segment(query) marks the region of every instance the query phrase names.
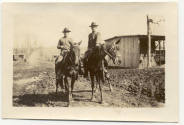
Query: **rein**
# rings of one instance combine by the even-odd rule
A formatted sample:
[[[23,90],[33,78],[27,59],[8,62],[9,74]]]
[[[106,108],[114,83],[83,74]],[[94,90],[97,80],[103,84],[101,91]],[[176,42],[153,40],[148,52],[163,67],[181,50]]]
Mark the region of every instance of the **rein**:
[[[113,58],[109,52],[105,50],[104,51],[112,60]]]
[[[104,54],[107,54],[110,58],[110,59],[114,60],[113,56],[111,55],[113,54],[111,54],[105,49],[102,50],[106,53]],[[110,50],[114,49],[112,48],[111,46]]]

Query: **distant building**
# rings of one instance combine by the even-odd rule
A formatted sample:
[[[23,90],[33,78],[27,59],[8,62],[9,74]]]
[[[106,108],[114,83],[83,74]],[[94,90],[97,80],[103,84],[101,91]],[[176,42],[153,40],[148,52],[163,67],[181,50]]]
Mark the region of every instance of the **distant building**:
[[[26,59],[25,58],[25,54],[24,49],[20,49],[14,48],[13,51],[13,61],[25,61]]]
[[[110,44],[115,43],[119,44],[119,52],[121,55],[121,64],[119,65],[120,67],[131,68],[143,68],[147,66],[147,61],[148,43],[148,39],[147,35],[127,35],[125,36],[116,36],[105,40],[106,44]],[[152,66],[164,64],[165,62],[165,36],[157,35],[151,35],[151,51],[152,59],[151,57],[152,62]],[[111,65],[115,66],[114,65],[111,61],[110,65]]]

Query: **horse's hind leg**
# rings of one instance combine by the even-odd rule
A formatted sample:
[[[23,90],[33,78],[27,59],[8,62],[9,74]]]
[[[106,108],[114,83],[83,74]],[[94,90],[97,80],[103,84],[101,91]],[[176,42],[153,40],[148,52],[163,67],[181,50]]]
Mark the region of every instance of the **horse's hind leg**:
[[[101,99],[100,103],[103,103],[103,98],[102,93],[101,80],[98,81],[100,92],[101,95]]]

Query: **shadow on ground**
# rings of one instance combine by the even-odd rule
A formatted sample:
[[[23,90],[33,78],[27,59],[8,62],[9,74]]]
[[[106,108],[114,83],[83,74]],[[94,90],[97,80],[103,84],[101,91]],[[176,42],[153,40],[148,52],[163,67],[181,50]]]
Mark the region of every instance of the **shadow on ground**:
[[[91,100],[91,90],[80,90],[78,91],[73,91],[73,100],[79,102],[89,102],[100,103],[97,101]],[[84,96],[85,94],[90,95],[87,99],[85,96]],[[80,95],[76,94],[79,93],[82,95]],[[83,94],[81,94],[82,92]],[[94,96],[94,98],[95,98],[95,97]]]
[[[68,98],[67,94],[66,94],[62,92],[57,93],[57,94],[54,92],[46,94],[27,94],[16,96],[13,97],[15,104],[14,106],[16,106],[16,104],[21,105],[28,106],[32,107],[30,106],[36,106],[38,104],[42,104],[49,105],[50,102],[68,102]]]
[[[90,92],[91,94],[91,90],[79,90],[77,91],[73,91],[73,93],[79,93]]]

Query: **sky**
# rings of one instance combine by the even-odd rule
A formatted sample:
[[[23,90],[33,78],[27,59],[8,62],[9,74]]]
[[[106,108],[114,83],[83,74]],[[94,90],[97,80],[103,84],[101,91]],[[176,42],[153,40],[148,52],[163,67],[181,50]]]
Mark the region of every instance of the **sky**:
[[[32,41],[32,45],[36,44],[40,46],[47,47],[53,47],[57,45],[59,38],[63,36],[62,31],[64,27],[68,27],[71,31],[70,36],[75,42],[83,41],[81,47],[85,49],[87,46],[88,35],[91,31],[90,26],[91,22],[95,22],[99,25],[98,30],[101,34],[103,40],[116,36],[124,35],[128,35],[147,34],[146,14],[156,22],[160,20],[159,24],[152,24],[151,26],[152,34],[164,35],[164,26],[166,20],[164,16],[167,10],[164,3],[158,3],[160,4],[152,3],[145,3],[147,4],[139,3],[78,3],[62,3],[58,4],[54,3],[50,4],[38,4],[30,3],[28,4],[13,4],[8,7],[12,9],[14,14],[13,18],[14,40],[14,47],[24,46],[27,40]]]

